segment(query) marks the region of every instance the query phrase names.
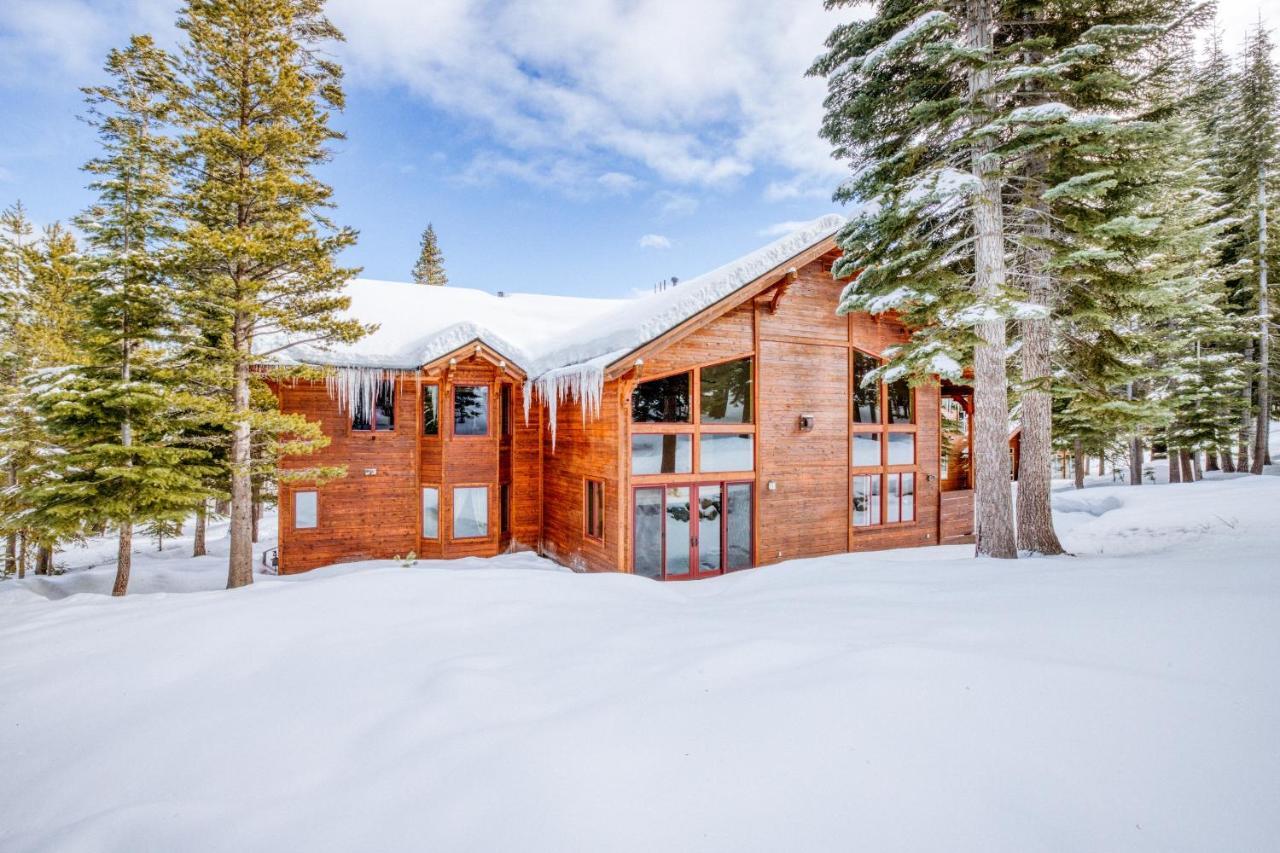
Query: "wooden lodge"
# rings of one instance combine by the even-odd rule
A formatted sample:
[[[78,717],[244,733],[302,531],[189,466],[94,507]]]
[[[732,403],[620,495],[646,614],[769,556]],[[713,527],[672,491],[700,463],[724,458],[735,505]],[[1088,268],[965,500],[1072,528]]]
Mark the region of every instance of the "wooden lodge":
[[[324,365],[342,374],[335,381],[278,385],[281,408],[319,421],[332,443],[316,454],[283,462],[284,469],[345,465],[345,477],[318,486],[285,480],[280,487],[279,568],[287,574],[337,562],[415,554],[420,558],[451,558],[533,550],[576,570],[632,572],[661,580],[700,578],[783,560],[842,552],[971,541],[973,509],[968,457],[970,389],[943,382],[913,389],[903,381],[862,388],[861,380],[907,332],[892,314],[837,316],[834,309],[844,284],[832,278],[838,217],[827,217],[735,264],[649,297],[622,301],[503,296],[403,284],[365,283],[351,310],[356,317],[396,325],[400,338],[356,352],[298,352],[295,360]],[[539,341],[520,340],[521,329],[544,325]]]

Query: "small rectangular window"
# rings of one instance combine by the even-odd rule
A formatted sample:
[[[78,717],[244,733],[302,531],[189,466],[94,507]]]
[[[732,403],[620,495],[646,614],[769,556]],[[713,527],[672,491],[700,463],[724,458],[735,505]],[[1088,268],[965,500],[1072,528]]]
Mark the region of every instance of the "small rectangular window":
[[[453,539],[483,538],[488,536],[488,487],[456,487],[453,491]]]
[[[439,490],[435,487],[422,487],[422,509],[423,525],[422,534],[423,538],[432,539],[439,539]]]
[[[394,429],[395,413],[395,380],[387,380],[378,383],[371,400],[366,395],[359,395],[352,402],[352,431],[389,431]]]
[[[692,436],[688,434],[633,434],[632,439],[632,474],[687,473],[692,472]]]
[[[700,368],[700,419],[702,423],[721,423],[744,424],[753,422],[752,399],[752,358],[746,358]]]
[[[603,539],[604,521],[603,517],[604,509],[604,484],[600,481],[587,479],[585,484],[584,509],[584,532],[587,537],[599,540]]]
[[[879,525],[881,516],[880,484],[881,480],[880,475],[858,475],[853,477],[853,526],[868,526]]]
[[[700,456],[699,468],[701,472],[740,472],[754,470],[754,436],[750,434],[718,433],[701,433],[699,446]]]
[[[913,465],[915,461],[915,434],[904,432],[888,432],[887,436],[888,442],[888,465]]]
[[[318,515],[318,497],[316,491],[300,491],[294,493],[294,529],[312,529],[317,527]]]
[[[868,466],[881,466],[881,450],[880,433],[854,433],[853,438],[853,466],[863,467]]]
[[[485,436],[489,434],[489,386],[459,385],[454,388],[454,434],[462,436]]]
[[[510,484],[504,483],[500,485],[500,532],[504,535],[510,533],[511,527],[511,495]]]
[[[901,379],[887,384],[888,408],[888,422],[892,424],[907,424],[914,423],[914,396],[907,380]]]
[[[439,385],[424,385],[423,390],[423,435],[434,436],[439,434]]]
[[[503,384],[500,389],[500,409],[501,435],[504,437],[510,437],[512,433],[512,390],[511,386],[507,384]]]
[[[880,384],[875,382],[864,386],[864,380],[869,373],[880,366],[879,359],[855,350],[853,365],[853,422],[858,423],[875,424],[880,423]]]
[[[639,383],[632,394],[632,421],[638,423],[679,422],[689,422],[691,416],[690,373],[685,373]]]

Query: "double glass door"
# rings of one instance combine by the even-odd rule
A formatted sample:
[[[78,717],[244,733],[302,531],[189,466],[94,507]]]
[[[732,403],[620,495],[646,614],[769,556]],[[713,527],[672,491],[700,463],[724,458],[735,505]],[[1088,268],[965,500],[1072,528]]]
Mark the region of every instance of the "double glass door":
[[[751,482],[723,482],[706,484],[646,486],[634,489],[633,518],[633,572],[656,579],[697,579],[753,566],[752,517],[753,486]]]

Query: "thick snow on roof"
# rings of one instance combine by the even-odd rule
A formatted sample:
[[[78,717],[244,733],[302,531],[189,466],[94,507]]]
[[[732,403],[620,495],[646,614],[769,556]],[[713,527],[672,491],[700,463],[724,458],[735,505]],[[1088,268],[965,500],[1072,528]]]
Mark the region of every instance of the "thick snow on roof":
[[[344,316],[377,325],[377,329],[354,344],[323,348],[302,345],[285,351],[286,361],[320,365],[413,370],[473,341],[480,340],[523,368],[537,353],[553,345],[571,330],[632,301],[623,299],[593,299],[516,293],[503,297],[470,288],[425,286],[409,283],[357,279],[349,283],[346,290],[352,301]]]

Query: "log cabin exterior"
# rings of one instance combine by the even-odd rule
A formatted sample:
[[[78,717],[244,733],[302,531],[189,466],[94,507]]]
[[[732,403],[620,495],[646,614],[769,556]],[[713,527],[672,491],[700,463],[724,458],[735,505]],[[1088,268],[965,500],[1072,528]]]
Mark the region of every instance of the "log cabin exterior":
[[[562,394],[565,367],[469,324],[426,355],[385,359],[392,371],[345,402],[324,381],[275,384],[281,408],[319,421],[332,442],[315,455],[282,461],[284,470],[345,465],[346,476],[321,486],[283,479],[280,488],[279,569],[286,574],[337,562],[415,554],[422,559],[489,555],[531,549],[575,570],[632,572],[660,579],[693,579],[785,560],[833,553],[972,541],[972,495],[968,464],[971,398],[966,387],[942,383],[910,388],[905,381],[864,387],[861,380],[887,349],[910,335],[893,314],[837,316],[834,309],[845,283],[832,279],[838,218],[827,217],[772,245],[710,286],[697,280],[677,286],[660,321],[598,357],[577,344],[572,328],[552,335],[572,342],[570,357],[589,363],[593,390]],[[584,328],[608,327],[613,315],[645,314],[640,304],[607,306],[586,319]]]

